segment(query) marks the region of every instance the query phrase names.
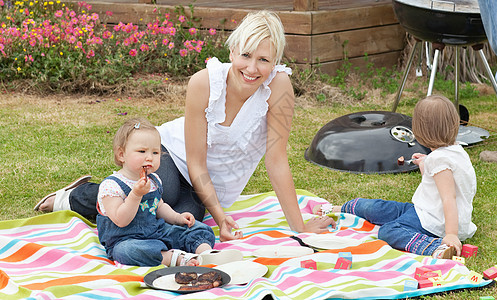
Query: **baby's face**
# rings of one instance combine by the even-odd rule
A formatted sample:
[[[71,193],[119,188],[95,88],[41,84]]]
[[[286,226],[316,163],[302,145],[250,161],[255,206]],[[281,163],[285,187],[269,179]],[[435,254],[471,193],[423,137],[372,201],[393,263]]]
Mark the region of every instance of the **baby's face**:
[[[160,164],[161,145],[160,136],[158,132],[154,130],[144,130],[140,129],[133,132],[128,138],[126,148],[123,154],[123,169],[126,169],[130,174],[136,175],[136,179],[140,177],[140,173],[144,168],[147,172],[147,174],[154,172],[159,168]]]

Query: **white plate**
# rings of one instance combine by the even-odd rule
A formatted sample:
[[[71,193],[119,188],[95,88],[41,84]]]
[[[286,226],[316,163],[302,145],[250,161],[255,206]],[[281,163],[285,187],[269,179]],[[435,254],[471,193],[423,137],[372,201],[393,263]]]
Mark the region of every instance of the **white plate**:
[[[267,266],[251,261],[236,261],[216,266],[215,268],[224,272],[228,274],[231,278],[230,284],[245,284],[249,282],[254,279],[264,276],[268,270]]]
[[[310,236],[302,239],[304,243],[316,248],[329,250],[332,249],[339,249],[349,247],[361,245],[361,241],[349,238],[343,237],[338,236],[330,234],[319,234],[317,235]]]
[[[252,255],[257,257],[276,258],[284,258],[297,257],[314,253],[314,250],[308,247],[296,246],[264,246],[252,252]]]

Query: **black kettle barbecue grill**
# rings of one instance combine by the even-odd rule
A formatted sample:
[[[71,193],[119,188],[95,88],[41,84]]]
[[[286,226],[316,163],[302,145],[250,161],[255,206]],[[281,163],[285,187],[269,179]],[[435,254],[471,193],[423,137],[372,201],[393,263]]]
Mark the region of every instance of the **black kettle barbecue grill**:
[[[487,39],[483,25],[477,0],[393,0],[393,10],[402,27],[415,38],[415,43],[411,50],[401,84],[398,89],[392,111],[395,112],[405,85],[413,60],[416,50],[422,45],[421,41],[431,42],[434,51],[435,49],[427,95],[431,96],[440,53],[447,46],[455,47],[455,58],[454,72],[455,91],[454,104],[460,111],[463,126],[460,126],[458,141],[468,144],[478,143],[489,136],[488,131],[474,126],[467,126],[469,115],[465,107],[459,104],[459,58],[460,48],[470,46],[477,52],[496,94],[497,94],[497,84],[483,51],[483,44]]]
[[[407,79],[415,53],[422,41],[431,42],[435,51],[427,96],[431,95],[440,52],[446,45],[456,47],[456,57],[458,57],[460,48],[470,46],[477,51],[497,95],[497,84],[482,50],[486,37],[480,14],[477,0],[393,0],[393,8],[401,26],[417,40],[409,55],[407,66],[393,106],[392,112],[374,111],[352,113],[333,120],[319,130],[305,153],[305,157],[308,161],[331,169],[356,173],[396,173],[413,171],[419,168],[413,164],[398,165],[397,159],[403,155],[408,160],[414,152],[429,154],[430,150],[417,143],[411,129],[411,118],[395,112]],[[458,141],[468,144],[476,143],[489,136],[488,131],[472,126],[460,126],[458,137]],[[458,91],[459,69],[458,61],[456,58],[455,73],[455,104],[459,111],[462,121],[468,121],[469,115],[465,107],[458,103]]]

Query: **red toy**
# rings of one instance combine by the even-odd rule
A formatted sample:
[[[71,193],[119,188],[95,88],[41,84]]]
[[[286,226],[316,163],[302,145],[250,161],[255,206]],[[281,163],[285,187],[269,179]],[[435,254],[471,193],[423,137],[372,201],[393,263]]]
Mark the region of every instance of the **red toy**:
[[[483,274],[486,279],[493,279],[497,278],[497,267],[495,266],[484,271]]]
[[[428,268],[424,267],[417,267],[415,273],[414,278],[417,280],[426,279],[432,277],[437,277],[441,276],[441,271],[439,270],[434,271]]]
[[[475,256],[477,255],[478,247],[470,244],[464,244],[462,247],[462,256],[467,258],[470,257]]]
[[[352,262],[349,260],[342,257],[339,257],[335,265],[334,269],[350,269],[351,267]]]
[[[317,266],[316,262],[311,259],[307,260],[301,261],[301,266],[302,268],[306,268],[310,269],[317,270]]]

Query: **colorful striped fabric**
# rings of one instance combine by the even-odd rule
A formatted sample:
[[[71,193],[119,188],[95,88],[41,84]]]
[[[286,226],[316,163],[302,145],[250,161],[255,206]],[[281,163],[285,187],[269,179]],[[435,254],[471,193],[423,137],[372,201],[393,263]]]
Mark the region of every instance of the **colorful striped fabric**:
[[[267,265],[269,270],[264,277],[255,279],[244,285],[228,285],[202,292],[182,295],[171,292],[147,288],[143,281],[144,275],[161,267],[147,268],[118,265],[107,259],[103,247],[99,244],[95,226],[71,211],[66,211],[41,215],[33,218],[0,222],[0,299],[124,299],[261,299],[269,294],[276,299],[398,299],[460,289],[482,287],[492,282],[484,280],[476,285],[466,278],[470,271],[464,266],[452,260],[437,260],[395,250],[377,238],[377,227],[355,216],[347,214],[336,214],[338,228],[328,234],[359,240],[362,244],[339,249],[327,250],[295,258],[268,258],[252,256],[253,251],[263,246],[299,246],[298,242],[290,237],[294,235],[304,239],[314,235],[306,233],[297,234],[289,229],[274,192],[243,197],[227,211],[238,223],[244,235],[244,239],[216,244],[215,249],[240,249],[246,258]],[[435,270],[440,270],[444,284],[438,287],[432,287],[403,292],[405,282],[413,279],[416,268],[422,266]],[[311,212],[313,206],[327,201],[299,189],[299,203],[305,220],[314,217]],[[348,270],[338,270],[334,268],[339,252],[351,252],[353,256],[352,268]],[[312,260],[316,263],[316,269],[301,268],[301,261]],[[211,217],[207,216],[204,221],[218,231]]]

